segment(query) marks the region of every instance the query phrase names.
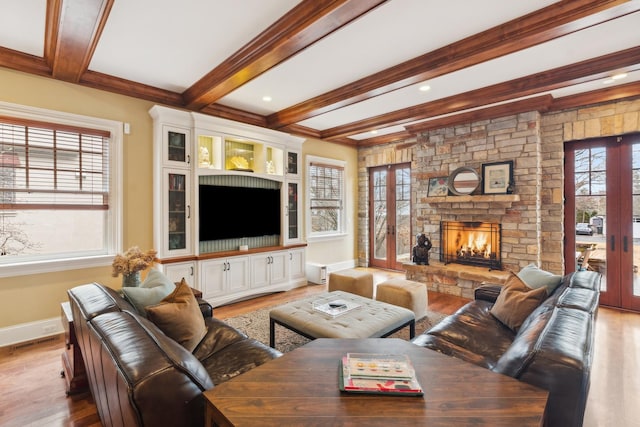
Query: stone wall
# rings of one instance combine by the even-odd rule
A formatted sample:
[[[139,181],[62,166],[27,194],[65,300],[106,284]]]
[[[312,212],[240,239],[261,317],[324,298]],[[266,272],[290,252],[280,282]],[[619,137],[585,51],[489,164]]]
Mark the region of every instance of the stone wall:
[[[369,266],[368,215],[368,167],[411,162],[412,178],[412,235],[422,231],[430,236],[434,245],[430,259],[439,259],[439,221],[444,220],[483,220],[502,223],[502,260],[505,269],[517,271],[528,263],[534,263],[544,269],[560,274],[564,274],[563,247],[564,190],[563,147],[565,141],[616,135],[640,131],[640,98],[548,113],[531,112],[429,131],[398,143],[359,149],[359,190],[358,261],[361,266]],[[481,173],[482,164],[514,160],[515,194],[520,200],[505,202],[493,202],[479,201],[432,203],[428,195],[428,178],[448,175],[459,166],[471,166]]]
[[[540,197],[540,156],[539,113],[531,112],[426,132],[417,136],[416,140],[397,145],[400,149],[396,152],[395,145],[361,149],[359,153],[361,185],[360,198],[361,242],[359,263],[368,265],[367,200],[367,168],[386,163],[378,163],[400,158],[411,162],[412,178],[412,235],[422,231],[429,236],[433,244],[431,259],[438,259],[440,247],[440,221],[484,221],[502,224],[502,261],[505,268],[516,270],[532,262],[538,264],[540,219],[537,214]],[[439,198],[429,198],[428,193],[429,178],[447,176],[460,166],[471,166],[480,174],[484,163],[514,161],[515,192],[521,200],[510,202],[489,202],[485,200],[470,200],[466,197],[458,199],[454,197],[444,202]],[[480,188],[473,194],[482,194]]]

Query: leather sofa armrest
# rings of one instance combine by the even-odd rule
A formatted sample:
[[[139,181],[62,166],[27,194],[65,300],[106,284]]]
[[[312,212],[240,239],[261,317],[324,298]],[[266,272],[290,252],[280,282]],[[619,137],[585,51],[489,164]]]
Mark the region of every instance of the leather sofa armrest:
[[[475,289],[474,294],[474,300],[482,300],[490,302],[495,302],[499,295],[503,285],[488,283],[482,283],[479,287]]]
[[[200,309],[204,318],[209,318],[213,317],[213,307],[205,300],[199,297],[195,298],[197,299]]]

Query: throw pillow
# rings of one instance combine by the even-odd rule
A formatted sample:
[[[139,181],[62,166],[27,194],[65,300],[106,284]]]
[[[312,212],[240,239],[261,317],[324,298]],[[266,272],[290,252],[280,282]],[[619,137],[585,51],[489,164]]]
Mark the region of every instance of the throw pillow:
[[[536,289],[542,287],[546,287],[548,295],[552,294],[555,289],[562,282],[562,276],[554,274],[550,272],[542,270],[534,264],[530,264],[523,268],[517,275],[531,288]]]
[[[123,287],[122,291],[125,297],[136,309],[142,315],[146,315],[145,307],[158,304],[168,295],[175,290],[176,285],[161,272],[155,269],[151,269],[145,279],[139,287]]]
[[[165,298],[159,304],[152,306],[146,308],[148,318],[162,330],[165,334],[179,343],[189,351],[192,352],[206,334],[207,330],[202,313],[200,310],[198,302],[189,286],[183,279],[173,292]]]
[[[490,312],[501,322],[516,333],[530,313],[543,302],[547,295],[546,287],[531,290],[516,274],[512,273],[503,287]]]

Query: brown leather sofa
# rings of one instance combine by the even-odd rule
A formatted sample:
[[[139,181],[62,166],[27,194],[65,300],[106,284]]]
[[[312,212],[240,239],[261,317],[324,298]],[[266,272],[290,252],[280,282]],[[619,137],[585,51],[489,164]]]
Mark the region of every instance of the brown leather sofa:
[[[429,330],[413,339],[414,343],[512,377],[549,391],[545,426],[561,427],[582,426],[589,384],[593,356],[594,330],[599,298],[600,274],[589,271],[582,271],[564,276],[559,286],[527,317],[516,334],[493,316],[490,311],[501,289],[498,285],[482,286],[476,292],[475,299]]]
[[[247,336],[219,320],[211,317],[204,318],[208,332],[192,353],[167,336],[151,322],[137,313],[134,307],[114,290],[95,283],[75,287],[68,291],[77,338],[84,360],[91,391],[103,426],[202,426],[204,422],[204,402],[203,391],[281,355],[281,353]]]

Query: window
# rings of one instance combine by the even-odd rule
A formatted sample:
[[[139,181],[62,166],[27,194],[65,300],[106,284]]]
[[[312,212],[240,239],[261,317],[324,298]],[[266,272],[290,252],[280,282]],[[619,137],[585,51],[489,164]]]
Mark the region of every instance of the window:
[[[33,273],[105,265],[118,250],[120,241],[120,165],[121,123],[0,103],[0,267],[0,276],[25,274],[25,264],[29,264],[28,273]]]
[[[344,233],[344,197],[344,166],[345,162],[311,156],[307,156],[307,172],[309,217],[307,221],[308,237],[336,236]]]

